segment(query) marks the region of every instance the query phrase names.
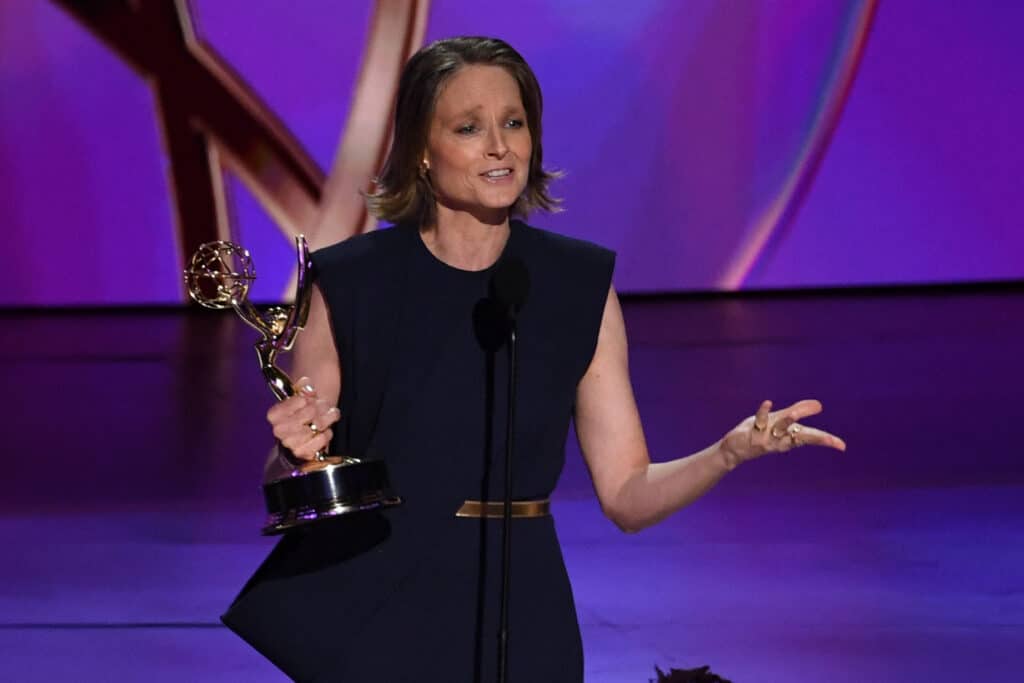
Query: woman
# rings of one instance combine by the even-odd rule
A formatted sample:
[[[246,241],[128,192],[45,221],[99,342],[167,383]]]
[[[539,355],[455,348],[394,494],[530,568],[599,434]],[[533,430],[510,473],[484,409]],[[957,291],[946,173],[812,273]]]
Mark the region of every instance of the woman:
[[[361,236],[314,253],[319,289],[294,358],[301,392],[267,412],[275,435],[296,457],[310,459],[322,448],[363,458],[385,457],[403,506],[320,524],[284,537],[223,618],[225,622],[290,675],[301,680],[382,681],[494,681],[500,586],[500,522],[488,517],[486,502],[503,497],[502,466],[507,368],[499,317],[491,316],[491,275],[502,260],[520,258],[530,272],[531,294],[519,317],[519,376],[512,496],[525,516],[513,521],[509,656],[510,681],[582,681],[582,651],[573,601],[553,525],[544,503],[562,470],[564,439],[572,416],[602,510],[623,531],[640,531],[696,499],[738,465],[766,453],[812,444],[844,449],[841,439],[797,422],[822,410],[817,401],[803,401],[775,413],[768,401],[726,435],[697,454],[652,465],[629,382],[624,322],[611,279],[613,255],[603,248],[526,226],[512,217],[557,205],[547,192],[553,176],[542,168],[541,95],[535,77],[520,55],[501,40],[461,37],[434,43],[413,56],[403,72],[396,103],[394,143],[369,207],[398,226]]]

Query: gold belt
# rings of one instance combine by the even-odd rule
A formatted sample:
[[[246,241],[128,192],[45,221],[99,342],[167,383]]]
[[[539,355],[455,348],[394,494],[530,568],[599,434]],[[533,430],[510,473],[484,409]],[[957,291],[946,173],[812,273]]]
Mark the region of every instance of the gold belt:
[[[456,517],[499,519],[504,516],[504,501],[490,501],[484,502],[477,500],[466,500],[456,513]],[[548,516],[550,512],[550,499],[542,499],[538,500],[511,501],[511,517],[516,518],[532,518]]]

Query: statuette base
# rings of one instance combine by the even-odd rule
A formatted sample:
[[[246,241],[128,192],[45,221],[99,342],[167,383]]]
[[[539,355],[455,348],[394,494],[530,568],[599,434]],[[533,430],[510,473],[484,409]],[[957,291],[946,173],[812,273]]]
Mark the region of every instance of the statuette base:
[[[269,516],[262,530],[263,535],[276,535],[323,519],[400,504],[401,499],[392,493],[384,461],[375,460],[361,460],[345,457],[331,456],[323,461],[308,461],[287,475],[262,486]]]

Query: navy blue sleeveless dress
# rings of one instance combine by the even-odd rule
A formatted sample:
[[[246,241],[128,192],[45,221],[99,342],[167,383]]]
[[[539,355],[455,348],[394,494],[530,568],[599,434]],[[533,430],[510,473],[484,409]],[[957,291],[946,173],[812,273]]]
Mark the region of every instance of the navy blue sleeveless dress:
[[[327,303],[342,370],[341,420],[336,427],[332,452],[386,460],[402,505],[382,511],[361,513],[286,534],[223,616],[223,622],[295,680],[352,683],[416,681],[487,682],[496,680],[501,562],[501,521],[454,517],[465,499],[502,500],[507,380],[507,348],[490,311],[489,292],[494,268],[471,272],[452,268],[431,255],[414,226],[399,226],[356,237],[314,253],[317,280]],[[593,355],[615,258],[610,250],[514,222],[502,258],[522,258],[530,274],[530,295],[520,315],[513,490],[514,499],[541,499],[552,494],[564,464],[564,447],[579,383]],[[583,681],[582,647],[574,604],[552,517],[513,520],[510,595],[509,682]]]

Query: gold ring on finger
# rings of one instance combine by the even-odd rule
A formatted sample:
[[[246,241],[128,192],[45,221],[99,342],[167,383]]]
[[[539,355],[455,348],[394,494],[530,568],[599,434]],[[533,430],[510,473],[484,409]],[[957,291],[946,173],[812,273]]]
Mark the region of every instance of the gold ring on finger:
[[[311,422],[307,424],[307,425],[314,435],[318,434],[319,433],[319,429],[315,423]]]
[[[773,438],[779,439],[784,437],[789,433],[786,431],[779,431],[777,426],[773,426],[770,433]]]
[[[760,423],[755,420],[753,427],[755,431],[762,432],[766,430],[766,425],[762,423]]]
[[[795,446],[799,446],[802,442],[799,440],[798,436],[802,429],[801,425],[795,423],[790,425],[787,429],[787,434],[790,438]]]

